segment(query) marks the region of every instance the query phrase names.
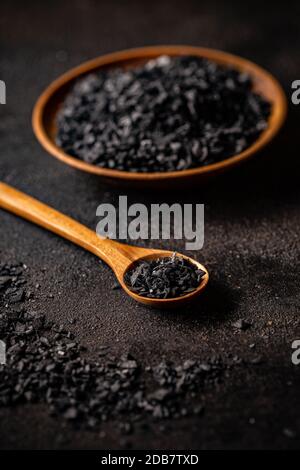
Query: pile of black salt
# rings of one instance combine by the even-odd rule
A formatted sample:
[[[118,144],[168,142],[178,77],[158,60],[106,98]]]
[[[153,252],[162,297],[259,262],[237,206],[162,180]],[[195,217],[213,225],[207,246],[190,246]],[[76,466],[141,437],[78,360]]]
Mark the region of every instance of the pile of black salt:
[[[158,258],[149,261],[145,260],[138,262],[125,276],[126,283],[131,290],[141,296],[145,297],[162,299],[179,297],[187,294],[195,290],[200,284],[205,272],[197,267],[197,265],[175,253],[170,257]]]
[[[172,418],[201,413],[204,387],[217,385],[229,366],[214,356],[205,361],[198,359],[175,363],[163,361],[153,365],[139,363],[130,355],[126,354],[119,357],[112,356],[109,346],[99,345],[98,351],[92,352],[100,358],[92,359],[86,357],[86,349],[69,329],[68,325],[59,325],[51,321],[43,314],[32,309],[31,301],[33,293],[26,289],[25,265],[20,264],[8,264],[0,262],[0,339],[6,343],[7,365],[0,365],[0,408],[30,404],[43,404],[51,415],[58,419],[74,423],[75,428],[98,429],[104,421],[120,422],[120,432],[126,434],[130,432],[131,423],[152,416],[157,419]],[[74,325],[75,319],[68,321]]]
[[[271,107],[269,103],[253,91],[253,84],[249,76],[234,69],[226,68],[206,59],[190,56],[176,57],[161,56],[135,69],[124,71],[119,69],[104,71],[88,75],[77,82],[65,100],[58,115],[56,142],[66,153],[95,165],[112,169],[134,172],[162,172],[177,171],[211,164],[223,160],[244,150],[252,144],[266,128]]]

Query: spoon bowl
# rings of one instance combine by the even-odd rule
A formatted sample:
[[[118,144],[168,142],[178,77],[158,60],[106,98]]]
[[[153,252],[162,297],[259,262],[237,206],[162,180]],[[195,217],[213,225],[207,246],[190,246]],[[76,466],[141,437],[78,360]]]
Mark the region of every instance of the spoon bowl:
[[[95,232],[67,216],[4,183],[0,183],[0,207],[47,229],[67,239],[98,256],[112,268],[121,286],[126,293],[135,300],[151,307],[164,309],[182,306],[194,300],[203,290],[206,286],[209,278],[206,268],[196,261],[180,254],[198,267],[205,272],[198,287],[193,291],[180,297],[161,299],[142,297],[130,290],[125,281],[125,275],[138,261],[170,256],[174,252],[163,250],[150,249],[128,245],[106,238],[100,238]]]
[[[126,273],[132,269],[137,262],[144,261],[148,261],[159,258],[171,257],[174,252],[165,250],[151,250],[151,253],[144,256],[140,256],[136,261],[130,263],[126,269],[118,279],[122,287],[128,295],[132,297],[136,301],[153,308],[162,309],[170,309],[177,308],[183,305],[186,305],[194,301],[205,288],[209,279],[209,275],[207,269],[197,261],[191,258],[179,253],[177,255],[188,260],[194,264],[205,273],[201,279],[199,286],[195,288],[195,290],[179,297],[162,299],[158,299],[141,296],[132,291],[126,283],[125,278]],[[139,247],[137,253],[139,253]]]
[[[287,102],[283,91],[280,85],[274,77],[256,64],[238,56],[212,49],[187,46],[154,46],[122,51],[106,55],[84,63],[66,73],[52,83],[43,93],[38,100],[34,108],[32,121],[35,134],[40,143],[50,154],[74,168],[97,175],[103,182],[116,183],[127,187],[158,188],[186,186],[204,181],[212,176],[234,167],[259,152],[275,137],[282,125],[286,116]],[[65,98],[77,80],[90,73],[113,68],[123,68],[124,70],[138,66],[161,55],[177,56],[188,55],[193,55],[209,59],[221,65],[234,68],[242,72],[249,74],[253,82],[253,90],[272,103],[272,108],[267,127],[253,144],[241,153],[216,163],[201,167],[180,171],[148,173],[135,173],[104,168],[90,164],[65,153],[66,152],[55,144],[57,114]]]

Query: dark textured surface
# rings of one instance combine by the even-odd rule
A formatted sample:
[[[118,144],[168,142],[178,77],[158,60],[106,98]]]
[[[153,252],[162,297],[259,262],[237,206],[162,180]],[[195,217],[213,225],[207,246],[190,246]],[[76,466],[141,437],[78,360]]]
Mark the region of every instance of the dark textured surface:
[[[100,344],[108,344],[116,355],[131,351],[142,364],[156,364],[162,356],[178,361],[191,358],[203,358],[226,352],[248,360],[260,357],[261,363],[248,367],[241,365],[233,369],[228,379],[205,394],[205,415],[197,418],[184,418],[158,427],[150,420],[121,442],[115,423],[111,422],[104,426],[101,433],[77,432],[50,418],[40,406],[0,409],[0,447],[5,448],[118,448],[129,443],[133,448],[297,448],[300,442],[299,368],[291,363],[291,341],[300,338],[299,311],[299,231],[300,227],[298,134],[300,107],[291,106],[287,124],[277,141],[254,161],[198,190],[180,195],[183,202],[206,203],[205,249],[195,255],[211,272],[210,288],[195,309],[173,313],[154,312],[134,303],[119,290],[111,290],[115,278],[109,269],[90,255],[66,242],[11,215],[1,212],[0,256],[3,261],[21,261],[28,266],[28,283],[35,292],[32,307],[59,323],[67,322],[70,317],[78,319],[74,329],[78,338],[88,347],[88,355],[92,356]],[[276,4],[266,11],[261,10],[261,2],[251,2],[251,7],[239,3],[182,1],[172,2],[101,2],[80,0],[71,2],[2,2],[0,21],[0,78],[5,80],[8,88],[7,106],[0,106],[1,178],[63,211],[91,227],[95,227],[97,204],[114,201],[126,191],[101,186],[96,178],[68,168],[46,154],[33,137],[30,122],[32,106],[39,94],[50,81],[72,66],[100,54],[128,47],[167,43],[182,43],[214,47],[243,55],[266,67],[280,79],[289,95],[291,81],[300,77],[297,63],[299,48],[299,2]],[[179,194],[128,193],[129,201],[136,202],[179,201]],[[174,241],[157,243],[171,250],[184,251],[184,243]],[[252,322],[251,328],[243,331],[232,326],[240,317]]]
[[[191,56],[173,58],[162,56],[130,71],[115,70],[90,74],[77,82],[67,96],[57,118],[57,129],[56,143],[68,154],[98,166],[118,170],[134,172],[158,172],[179,171],[218,162],[241,152],[253,144],[266,128],[271,109],[270,103],[257,94],[252,92],[253,83],[247,74],[219,66],[214,62]]]

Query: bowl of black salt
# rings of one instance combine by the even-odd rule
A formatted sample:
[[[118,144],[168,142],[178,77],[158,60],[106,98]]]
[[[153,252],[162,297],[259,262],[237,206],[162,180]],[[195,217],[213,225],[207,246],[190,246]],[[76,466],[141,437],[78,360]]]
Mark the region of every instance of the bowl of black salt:
[[[91,60],[68,72],[51,84],[40,97],[33,111],[33,129],[39,141],[49,153],[72,167],[97,175],[107,181],[152,188],[176,186],[196,183],[239,164],[257,153],[274,138],[284,121],[286,114],[286,99],[281,87],[274,77],[257,65],[243,58],[216,50],[185,46],[154,46],[114,53]]]
[[[170,308],[176,308],[186,304],[196,299],[200,293],[204,290],[209,280],[209,276],[205,267],[198,262],[180,254],[169,252],[169,256],[157,257],[156,253],[145,257],[134,263],[129,267],[124,276],[124,284],[130,295],[138,297],[139,301],[157,308],[163,308],[167,305]],[[159,300],[154,304],[151,300]]]

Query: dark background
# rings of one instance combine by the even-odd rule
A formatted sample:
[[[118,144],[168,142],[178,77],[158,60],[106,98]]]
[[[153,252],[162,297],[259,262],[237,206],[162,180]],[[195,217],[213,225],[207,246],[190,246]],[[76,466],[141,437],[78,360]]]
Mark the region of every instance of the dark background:
[[[32,108],[41,91],[55,78],[73,66],[101,54],[126,48],[155,44],[186,44],[218,48],[247,57],[271,71],[282,83],[290,99],[292,81],[300,78],[299,61],[300,1],[276,3],[263,8],[264,2],[166,1],[99,1],[93,0],[21,2],[6,0],[0,4],[0,78],[7,83],[7,105],[0,107],[0,178],[94,228],[96,223],[95,208],[102,202],[116,202],[118,194],[128,194],[131,202],[182,202],[205,203],[205,245],[201,252],[192,254],[206,265],[211,273],[211,282],[207,293],[195,308],[174,313],[154,312],[136,304],[119,291],[110,290],[114,280],[112,272],[91,255],[65,241],[7,213],[0,212],[0,257],[2,261],[21,261],[28,266],[28,285],[34,290],[37,283],[41,284],[34,297],[34,307],[60,323],[67,322],[70,315],[78,319],[75,329],[77,337],[88,347],[88,355],[92,357],[100,344],[108,344],[116,356],[129,351],[144,365],[157,363],[163,357],[179,362],[191,358],[203,358],[231,353],[247,361],[259,356],[262,361],[256,365],[235,367],[221,385],[212,388],[205,393],[206,414],[199,418],[183,418],[161,426],[150,420],[136,429],[125,444],[137,448],[200,449],[205,448],[298,448],[300,443],[299,367],[291,364],[291,341],[300,339],[299,316],[300,297],[299,250],[299,127],[300,107],[291,105],[287,123],[278,140],[255,160],[236,170],[190,192],[167,194],[136,193],[103,186],[97,178],[71,169],[46,154],[34,138],[30,122]],[[120,448],[123,444],[113,422],[102,427],[106,434],[79,432],[50,417],[41,405],[0,410],[0,448]],[[232,328],[232,323],[240,318],[253,322],[253,327],[243,333]],[[157,243],[164,248],[184,251],[184,242]]]

